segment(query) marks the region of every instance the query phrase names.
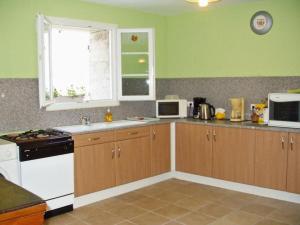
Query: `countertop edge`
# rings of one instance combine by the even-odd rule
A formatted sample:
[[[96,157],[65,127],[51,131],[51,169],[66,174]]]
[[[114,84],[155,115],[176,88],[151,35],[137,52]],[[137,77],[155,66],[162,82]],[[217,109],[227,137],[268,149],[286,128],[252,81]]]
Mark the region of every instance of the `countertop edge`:
[[[300,133],[300,129],[296,128],[277,127],[269,126],[265,124],[259,124],[253,123],[250,121],[236,122],[232,122],[228,120],[209,120],[209,121],[190,118],[186,118],[184,119],[161,119],[157,121],[150,121],[146,123],[137,124],[131,125],[125,125],[120,127],[110,128],[105,128],[94,130],[89,131],[69,132],[72,135],[77,135],[93,133],[98,132],[112,131],[117,130],[129,128],[136,127],[150,126],[153,125],[169,123],[188,123],[202,125],[210,126],[223,127],[233,128],[250,129],[257,130],[276,131],[283,132]]]

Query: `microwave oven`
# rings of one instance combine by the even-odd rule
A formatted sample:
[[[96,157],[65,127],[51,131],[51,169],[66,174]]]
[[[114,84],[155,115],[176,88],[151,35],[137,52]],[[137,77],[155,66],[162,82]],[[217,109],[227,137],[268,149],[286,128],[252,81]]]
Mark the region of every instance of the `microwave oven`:
[[[284,93],[271,93],[268,95],[269,115],[269,120],[268,125],[271,126],[285,127],[296,128],[300,128],[300,94]]]
[[[187,100],[181,99],[166,99],[164,100],[157,100],[156,103],[156,117],[159,118],[183,118],[187,117]]]

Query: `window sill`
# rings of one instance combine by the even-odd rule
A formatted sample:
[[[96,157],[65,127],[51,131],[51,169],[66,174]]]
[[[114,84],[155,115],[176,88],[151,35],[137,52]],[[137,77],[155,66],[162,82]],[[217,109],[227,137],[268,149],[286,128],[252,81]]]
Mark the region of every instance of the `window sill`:
[[[46,111],[57,111],[64,110],[81,109],[90,108],[105,107],[120,106],[119,101],[116,101],[111,100],[107,101],[98,101],[80,102],[71,102],[59,103],[55,103],[45,106]]]

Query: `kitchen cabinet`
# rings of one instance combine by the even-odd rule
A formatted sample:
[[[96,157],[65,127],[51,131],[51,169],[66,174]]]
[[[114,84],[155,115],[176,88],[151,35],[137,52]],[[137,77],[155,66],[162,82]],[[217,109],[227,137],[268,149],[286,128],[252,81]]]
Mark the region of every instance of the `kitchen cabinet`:
[[[255,131],[250,129],[231,128],[221,127],[214,127],[212,132],[213,144],[213,177],[217,178],[241,183],[252,184],[254,183],[254,162],[255,140]]]
[[[271,131],[256,131],[256,142],[255,165],[255,184],[259,186],[296,193],[300,193],[300,150],[299,152],[300,144],[300,134],[294,133]]]
[[[286,190],[287,184],[287,170],[288,132],[280,132],[268,131],[256,130],[256,138],[255,161],[255,185],[274,189],[281,190]]]
[[[151,167],[150,160],[150,139],[149,135],[144,137],[136,138],[116,142],[117,149],[116,172],[116,180],[117,185],[119,185],[146,178],[150,176],[150,165]]]
[[[105,189],[115,186],[146,178],[151,176],[151,163],[150,126],[146,126],[144,127],[140,127],[121,129],[115,131],[99,132],[76,135],[73,136],[75,149],[75,197]]]
[[[115,175],[115,148],[114,143],[105,143],[101,144],[92,145],[88,146],[78,147],[75,150],[75,195],[78,196],[94,192],[108,188],[113,186],[116,184]]]
[[[216,127],[185,123],[180,123],[176,125],[176,170],[189,173],[243,183],[252,184],[254,179],[254,163],[255,135],[254,131],[249,129]]]
[[[186,123],[177,123],[176,126],[176,170],[189,173],[206,176],[212,176],[212,143],[211,136],[212,128],[209,126],[205,126]]]
[[[289,133],[289,137],[288,158],[288,166],[287,171],[288,169],[287,176],[287,191],[300,194],[300,134],[293,133]]]
[[[161,174],[170,171],[170,124],[168,123],[166,124],[160,124],[151,126],[151,176],[153,176]]]

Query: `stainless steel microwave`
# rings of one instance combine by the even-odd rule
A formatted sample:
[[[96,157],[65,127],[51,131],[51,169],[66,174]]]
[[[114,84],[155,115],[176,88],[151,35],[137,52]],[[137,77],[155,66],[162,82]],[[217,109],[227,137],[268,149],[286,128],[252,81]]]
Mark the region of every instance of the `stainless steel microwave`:
[[[183,118],[187,117],[187,100],[181,99],[166,99],[164,100],[157,100],[156,103],[156,117],[159,118]]]
[[[269,120],[268,125],[270,126],[287,127],[296,128],[300,128],[300,94],[282,93],[270,93],[268,97],[269,113]]]

